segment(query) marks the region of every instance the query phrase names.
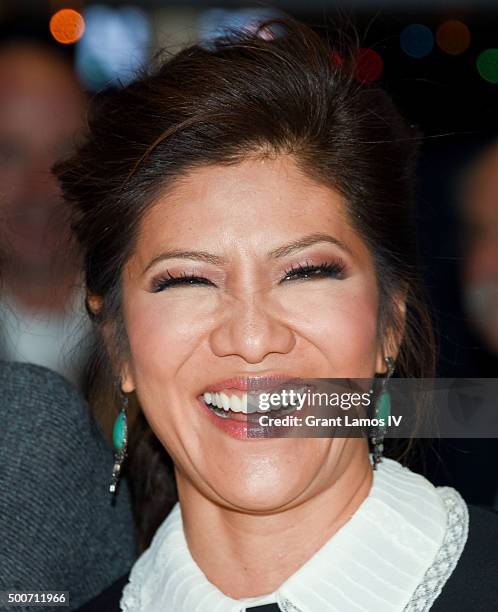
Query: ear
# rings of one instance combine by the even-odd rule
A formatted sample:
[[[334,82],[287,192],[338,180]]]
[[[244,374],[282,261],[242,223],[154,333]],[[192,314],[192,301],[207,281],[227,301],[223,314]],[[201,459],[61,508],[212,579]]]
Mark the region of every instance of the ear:
[[[389,356],[396,361],[404,334],[406,317],[406,291],[402,290],[396,294],[393,305],[394,311],[393,321],[387,321],[384,326],[383,336],[379,341],[379,345],[376,357],[376,373],[387,373],[387,365],[385,359]]]
[[[101,331],[108,355],[113,356],[118,355],[118,351],[113,323],[106,321],[101,326]],[[135,389],[135,384],[134,379],[129,361],[127,359],[119,368],[119,373],[121,384],[121,390],[125,393],[132,393]],[[101,312],[103,305],[103,299],[99,295],[87,292],[87,306],[91,313],[96,316]]]
[[[101,297],[95,294],[88,293],[87,296],[86,301],[88,308],[94,316],[97,316],[101,310],[103,305],[103,301]]]

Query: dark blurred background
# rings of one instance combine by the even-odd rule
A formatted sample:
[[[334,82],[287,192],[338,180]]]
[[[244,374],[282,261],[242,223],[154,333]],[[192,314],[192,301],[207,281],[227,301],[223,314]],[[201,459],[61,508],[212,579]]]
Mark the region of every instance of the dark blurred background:
[[[496,377],[498,373],[498,145],[494,145],[498,134],[498,0],[409,0],[330,2],[314,0],[284,0],[271,3],[149,0],[118,1],[0,0],[0,42],[6,67],[16,65],[17,75],[42,47],[18,64],[4,52],[13,45],[36,43],[71,64],[86,97],[127,84],[156,51],[165,47],[175,51],[187,43],[219,35],[226,26],[249,27],[268,17],[289,14],[302,20],[331,37],[335,26],[355,27],[361,47],[356,77],[363,82],[380,82],[389,92],[408,121],[418,128],[421,136],[418,175],[418,217],[422,265],[439,341],[438,375],[446,377]],[[81,340],[85,326],[72,311],[71,322],[77,324],[78,335],[61,324],[68,311],[44,297],[58,281],[48,273],[37,300],[25,298],[33,278],[45,278],[36,251],[31,276],[26,273],[23,290],[18,287],[19,270],[26,271],[28,264],[12,261],[9,269],[8,219],[16,218],[27,237],[41,226],[40,216],[27,221],[23,229],[19,210],[29,211],[30,194],[8,200],[14,189],[9,182],[15,161],[18,183],[26,185],[22,155],[12,137],[12,121],[0,119],[0,157],[7,170],[0,172],[0,237],[3,226],[5,271],[4,302],[11,298],[4,321],[15,311],[19,318],[32,322],[33,313],[51,313],[56,319],[61,338],[55,350],[82,356]],[[438,484],[455,485],[468,500],[495,506],[498,469],[497,439],[482,440],[446,440],[433,443],[417,466]],[[4,324],[4,358],[45,363],[81,385],[83,375],[76,366],[52,362],[41,353],[30,354],[28,332],[10,329]],[[72,291],[77,294],[77,252],[71,270],[63,269]],[[12,78],[0,76],[0,97],[9,89]],[[24,89],[24,94],[35,107],[37,96]],[[55,122],[66,111],[51,111]],[[54,242],[51,249],[44,245],[51,258],[57,250]],[[53,207],[43,223],[53,222]],[[70,95],[61,84],[60,97]],[[71,299],[69,288],[62,301]]]

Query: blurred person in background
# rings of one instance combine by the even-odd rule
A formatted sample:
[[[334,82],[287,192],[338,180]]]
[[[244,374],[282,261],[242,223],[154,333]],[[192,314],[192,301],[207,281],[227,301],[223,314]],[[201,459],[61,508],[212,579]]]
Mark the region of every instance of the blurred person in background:
[[[464,293],[466,309],[473,325],[490,352],[498,357],[498,141],[486,148],[472,165],[466,176],[463,201],[463,212],[465,243],[463,274]],[[493,375],[498,375],[496,370]]]
[[[81,128],[86,104],[85,97],[71,68],[64,58],[49,48],[37,43],[18,41],[4,44],[0,49],[0,248],[4,254],[2,288],[0,306],[0,358],[35,363],[57,371],[73,382],[80,382],[83,358],[80,348],[85,332],[81,295],[78,289],[80,261],[76,250],[71,247],[68,215],[62,203],[57,185],[50,172],[53,163],[69,153]]]
[[[461,232],[463,236],[462,283],[464,308],[470,324],[482,343],[472,355],[474,377],[498,377],[498,139],[491,143],[486,145],[469,165],[463,176],[461,220]],[[498,439],[489,438],[454,442],[454,450],[450,466],[459,479],[460,488],[478,501],[498,508],[498,474],[495,468],[491,470],[487,469],[488,465],[496,466],[498,461]]]
[[[486,132],[473,134],[462,134],[432,146],[430,154],[426,154],[421,174],[425,187],[421,201],[436,203],[441,212],[437,224],[429,214],[424,220],[425,234],[434,246],[430,258],[432,293],[439,326],[439,353],[438,376],[450,378],[495,378],[498,374],[498,141],[494,142]],[[421,472],[436,485],[455,487],[470,503],[498,508],[498,438],[485,438],[433,439],[412,464],[412,468]]]

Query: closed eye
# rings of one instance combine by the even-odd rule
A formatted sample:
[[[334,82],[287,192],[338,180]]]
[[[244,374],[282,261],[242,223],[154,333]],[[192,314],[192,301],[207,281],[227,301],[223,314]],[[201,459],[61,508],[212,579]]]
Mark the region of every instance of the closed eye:
[[[216,286],[206,278],[193,275],[183,274],[176,276],[167,271],[166,275],[162,275],[153,279],[151,290],[154,293],[160,292],[166,289],[178,286],[197,286],[201,285],[208,286]]]
[[[286,272],[284,278],[279,282],[298,280],[317,279],[330,278],[343,279],[346,267],[342,261],[339,260],[333,263],[325,263],[317,265],[309,264],[294,266]],[[152,280],[151,292],[156,293],[175,287],[182,286],[210,286],[215,287],[216,285],[207,278],[183,273],[176,276],[168,272],[164,275],[159,276]]]
[[[299,265],[291,268],[285,275],[282,281],[314,279],[331,278],[343,279],[345,271],[345,264],[339,260],[333,263],[325,263],[317,265],[309,264]]]

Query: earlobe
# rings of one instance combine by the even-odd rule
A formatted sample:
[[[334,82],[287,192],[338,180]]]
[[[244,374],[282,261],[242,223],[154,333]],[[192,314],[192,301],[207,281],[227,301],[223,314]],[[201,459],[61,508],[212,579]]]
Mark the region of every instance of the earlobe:
[[[135,384],[134,377],[131,371],[131,367],[129,362],[125,362],[121,369],[121,389],[123,393],[130,393],[135,391]]]
[[[376,372],[380,374],[385,374],[388,369],[385,358],[390,357],[396,361],[403,338],[405,329],[406,313],[406,295],[403,291],[395,300],[394,306],[396,310],[396,314],[393,320],[388,327],[382,340],[382,343],[377,352],[376,361]]]
[[[385,374],[388,370],[386,359],[391,358],[395,363],[397,358],[402,339],[402,333],[396,333],[392,329],[383,340],[382,344],[377,352],[376,361],[376,372],[379,374]]]
[[[390,350],[382,348],[378,352],[376,360],[376,374],[386,375],[389,370],[389,366],[388,361],[391,360],[394,364],[397,358],[398,350]]]
[[[377,352],[376,358],[375,369],[376,374],[380,374],[385,372],[386,370],[386,364],[384,354],[384,348],[380,347]]]

